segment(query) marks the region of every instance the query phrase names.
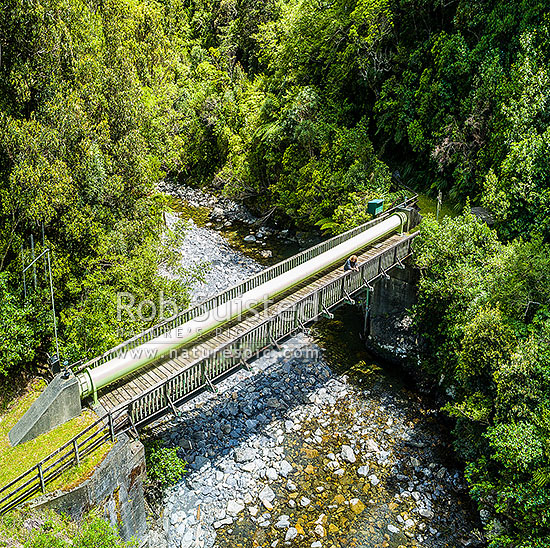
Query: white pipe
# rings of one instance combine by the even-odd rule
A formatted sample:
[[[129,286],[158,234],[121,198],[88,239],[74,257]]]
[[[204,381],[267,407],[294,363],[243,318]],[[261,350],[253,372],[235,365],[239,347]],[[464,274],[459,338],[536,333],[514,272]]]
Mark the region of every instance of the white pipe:
[[[387,219],[327,251],[235,298],[131,350],[93,369],[87,369],[78,375],[81,389],[81,396],[84,397],[101,388],[139,369],[200,336],[224,324],[238,316],[265,302],[291,287],[349,256],[354,252],[400,228],[402,230],[407,221],[406,213],[398,212]]]

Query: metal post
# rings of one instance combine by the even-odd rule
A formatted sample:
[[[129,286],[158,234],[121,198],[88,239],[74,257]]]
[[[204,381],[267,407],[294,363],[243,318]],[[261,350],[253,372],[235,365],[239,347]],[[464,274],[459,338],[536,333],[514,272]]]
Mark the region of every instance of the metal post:
[[[42,465],[40,462],[38,465],[38,470],[40,485],[43,493],[44,495],[46,491],[44,478],[42,469]]]
[[[323,302],[321,302],[322,311],[322,315],[326,318],[328,319],[332,319],[334,318],[334,314],[332,314],[328,308],[327,308]]]
[[[78,443],[76,439],[74,439],[73,442],[74,451],[75,455],[75,465],[78,466],[79,466],[80,462],[80,458],[79,451]]]
[[[55,307],[53,283],[52,279],[50,254],[51,250],[47,248],[37,257],[35,257],[33,236],[31,235],[32,258],[33,258],[32,262],[27,266],[23,266],[23,277],[24,295],[27,296],[26,285],[26,271],[32,267],[33,267],[35,289],[36,287],[36,263],[41,257],[46,256],[45,260],[46,272],[49,279],[50,299],[51,299],[53,323],[56,353],[59,358],[59,349],[57,328]],[[23,248],[21,251],[23,257]]]
[[[36,291],[37,285],[36,262],[35,264],[34,262],[35,256],[34,239],[33,234],[30,235],[31,251],[31,255],[33,262],[33,272],[34,288]]]
[[[113,419],[112,415],[109,411],[108,419],[109,423],[109,430],[112,443],[113,442],[115,441],[115,437]]]
[[[251,371],[252,369],[252,368],[248,362],[246,362],[241,356],[240,361],[240,365],[248,371]]]
[[[271,346],[273,346],[278,351],[280,351],[281,348],[276,339],[271,335],[269,337]]]
[[[57,333],[56,316],[55,309],[54,294],[51,269],[50,253],[48,251],[47,256],[47,260],[49,279],[51,297],[52,311],[53,318],[54,332],[56,348],[56,352],[59,357],[59,352],[58,337]]]
[[[205,376],[205,380],[211,392],[216,393],[218,392],[218,389],[215,387],[210,379],[206,373]]]
[[[350,296],[348,292],[344,290],[344,293],[345,299],[343,298],[344,301],[351,305],[353,305],[355,304],[355,300]]]
[[[130,402],[127,413],[128,419],[130,423],[131,427],[131,429],[134,433],[137,439],[138,437],[139,439],[139,434],[132,418],[133,410],[133,403],[135,402]]]
[[[365,303],[364,321],[364,325],[363,332],[364,337],[367,337],[368,323],[369,312],[370,306],[370,295],[371,291],[368,287],[367,289]]]
[[[170,398],[168,386],[169,385],[165,384],[164,389],[164,395],[166,400],[174,415],[175,416],[179,418],[180,414],[176,408],[171,398]]]
[[[271,343],[272,338],[271,331],[271,319],[269,319],[266,324],[266,336],[265,341],[260,342],[267,347],[268,346],[267,342]]]

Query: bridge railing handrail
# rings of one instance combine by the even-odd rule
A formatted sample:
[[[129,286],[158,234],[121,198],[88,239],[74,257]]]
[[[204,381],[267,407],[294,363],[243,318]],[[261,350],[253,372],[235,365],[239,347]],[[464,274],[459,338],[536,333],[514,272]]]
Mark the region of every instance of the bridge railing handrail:
[[[75,372],[79,373],[85,369],[96,367],[114,358],[118,354],[136,347],[173,329],[230,300],[311,259],[370,228],[381,222],[400,208],[413,206],[416,202],[418,197],[416,194],[397,205],[390,208],[377,217],[358,226],[307,249],[256,274],[242,282],[236,284],[188,308],[173,318],[168,319],[126,340],[97,357],[81,364]]]

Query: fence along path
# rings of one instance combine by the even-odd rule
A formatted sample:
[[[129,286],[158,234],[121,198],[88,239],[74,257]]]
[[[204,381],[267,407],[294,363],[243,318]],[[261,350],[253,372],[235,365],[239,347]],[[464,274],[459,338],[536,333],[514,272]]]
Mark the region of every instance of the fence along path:
[[[247,367],[247,362],[286,337],[298,331],[344,302],[351,302],[359,293],[372,289],[372,284],[394,267],[400,267],[411,254],[411,244],[415,235],[393,235],[381,243],[370,246],[359,253],[359,271],[344,272],[341,265],[324,273],[319,277],[293,288],[293,292],[267,308],[244,319],[241,323],[231,324],[221,332],[205,341],[197,341],[202,348],[200,352],[178,358],[177,369],[162,373],[157,366],[147,385],[144,378],[138,379],[139,374],[129,379],[135,385],[124,387],[115,385],[110,396],[106,393],[99,397],[105,408],[105,414],[72,439],[36,465],[0,489],[0,514],[5,513],[38,494],[46,492],[46,486],[106,443],[114,442],[117,436],[131,432],[137,434],[137,429],[169,413],[176,413],[178,406],[206,389],[215,390],[215,383],[241,367]],[[221,295],[225,298],[233,291],[246,291],[256,285],[247,285],[249,280],[207,301],[223,303]],[[301,263],[295,261],[299,256],[303,262],[316,255],[306,255],[311,249],[286,261],[288,270]],[[82,367],[96,366],[114,355],[113,349],[96,359]],[[337,237],[315,247],[322,252],[344,240]],[[272,276],[281,263],[259,274]],[[210,309],[201,307],[203,303],[193,309],[198,314]],[[117,351],[129,344],[136,345],[127,341],[117,347]],[[361,226],[362,230],[374,226],[372,222]],[[152,329],[167,329],[165,323]],[[261,282],[252,282],[258,285],[271,278],[263,278]],[[360,233],[354,229],[345,234]],[[137,389],[133,395],[127,388]],[[414,203],[414,197],[405,204]]]

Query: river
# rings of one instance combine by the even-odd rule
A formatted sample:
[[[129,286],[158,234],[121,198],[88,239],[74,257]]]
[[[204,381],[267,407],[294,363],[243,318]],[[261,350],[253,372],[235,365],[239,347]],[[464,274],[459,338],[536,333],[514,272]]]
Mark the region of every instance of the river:
[[[467,494],[462,472],[453,458],[447,424],[430,399],[419,395],[410,379],[403,372],[375,360],[366,351],[360,337],[362,319],[358,309],[348,305],[338,310],[333,320],[324,320],[253,362],[250,371],[243,370],[220,383],[218,394],[205,393],[182,408],[182,414],[148,429],[147,434],[175,447],[189,463],[184,480],[167,491],[163,505],[162,534],[157,530],[152,545],[166,544],[171,548],[206,547],[259,547],[293,546],[313,548],[358,547],[413,547],[478,546],[479,522]],[[264,265],[298,249],[298,242],[270,235],[245,245],[242,238],[251,231],[247,223],[232,222],[210,223],[201,205],[183,204],[180,215],[192,216],[182,256],[187,265],[202,260],[205,253],[214,264],[203,285],[193,290],[202,297],[255,272]]]

